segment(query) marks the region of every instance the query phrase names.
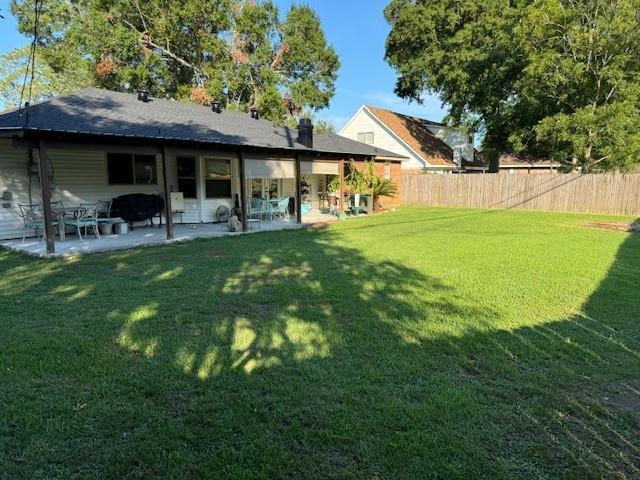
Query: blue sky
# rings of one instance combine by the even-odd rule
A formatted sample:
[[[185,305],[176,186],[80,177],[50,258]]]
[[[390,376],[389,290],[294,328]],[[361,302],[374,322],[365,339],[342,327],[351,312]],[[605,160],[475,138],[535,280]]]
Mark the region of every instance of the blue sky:
[[[437,121],[441,120],[446,113],[438,99],[433,97],[426,97],[424,105],[407,103],[394,95],[395,71],[384,62],[384,46],[389,27],[383,16],[383,9],[389,0],[307,0],[303,2],[296,0],[275,0],[283,15],[291,4],[306,3],[315,9],[319,15],[329,43],[335,48],[340,58],[341,66],[335,95],[329,108],[320,112],[318,118],[330,120],[339,130],[362,104],[366,103]],[[0,0],[0,10],[5,19],[0,21],[0,54],[28,43],[29,39],[17,32],[15,19],[10,16],[8,0]]]

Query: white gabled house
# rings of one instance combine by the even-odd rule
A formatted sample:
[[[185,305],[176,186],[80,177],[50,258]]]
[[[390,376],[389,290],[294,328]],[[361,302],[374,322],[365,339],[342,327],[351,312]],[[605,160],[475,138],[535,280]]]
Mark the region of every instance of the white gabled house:
[[[447,128],[444,124],[406,115],[369,105],[363,105],[341,130],[339,135],[394,152],[411,159],[402,163],[402,168],[411,170],[424,169],[440,173],[460,170],[464,161],[474,161],[474,140],[473,135]]]

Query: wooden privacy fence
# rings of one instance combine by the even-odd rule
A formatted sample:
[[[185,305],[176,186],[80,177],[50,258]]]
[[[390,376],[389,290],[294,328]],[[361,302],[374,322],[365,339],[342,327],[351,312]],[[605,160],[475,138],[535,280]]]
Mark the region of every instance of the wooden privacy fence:
[[[586,175],[574,174],[537,175],[481,174],[403,174],[401,194],[403,204],[414,205],[447,206],[482,208],[510,209],[631,215],[640,215],[640,174],[590,174]]]

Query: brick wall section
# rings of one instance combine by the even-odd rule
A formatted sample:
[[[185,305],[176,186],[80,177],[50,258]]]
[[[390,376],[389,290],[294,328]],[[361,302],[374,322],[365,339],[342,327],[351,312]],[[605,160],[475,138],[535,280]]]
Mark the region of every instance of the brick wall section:
[[[402,175],[401,162],[397,161],[392,162],[390,162],[391,168],[391,181],[397,186],[397,193],[392,197],[380,197],[380,203],[383,209],[399,207],[401,203],[402,181]],[[385,162],[381,160],[375,162],[375,174],[383,178],[384,178]],[[364,166],[364,161],[357,161],[355,166],[359,169]]]

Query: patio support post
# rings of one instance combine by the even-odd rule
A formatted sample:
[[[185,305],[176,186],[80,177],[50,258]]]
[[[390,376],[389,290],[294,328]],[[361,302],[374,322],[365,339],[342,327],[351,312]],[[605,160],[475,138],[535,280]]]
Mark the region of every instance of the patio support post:
[[[53,226],[53,219],[51,207],[51,203],[49,173],[49,159],[47,153],[45,141],[39,140],[39,172],[41,192],[42,206],[44,219],[44,230],[43,234],[46,245],[47,254],[51,254],[55,253],[55,240]],[[63,224],[60,228],[64,228]]]
[[[162,150],[162,168],[163,180],[165,203],[166,236],[167,240],[171,240],[173,237],[173,221],[171,199],[171,191],[167,165],[167,160],[168,156],[167,147],[163,145]]]
[[[340,188],[339,195],[339,212],[340,214],[344,213],[344,168],[345,164],[344,160],[340,160],[339,167]]]
[[[242,212],[241,216],[242,228],[245,233],[248,229],[248,225],[247,218],[248,213],[247,211],[246,194],[245,161],[244,152],[240,149],[239,156],[239,165],[240,187],[240,207]]]
[[[296,211],[296,221],[299,225],[302,223],[301,200],[301,167],[300,154],[296,152],[295,161],[295,165],[296,187],[295,193]]]

